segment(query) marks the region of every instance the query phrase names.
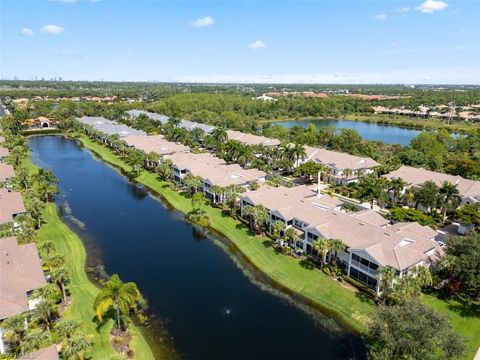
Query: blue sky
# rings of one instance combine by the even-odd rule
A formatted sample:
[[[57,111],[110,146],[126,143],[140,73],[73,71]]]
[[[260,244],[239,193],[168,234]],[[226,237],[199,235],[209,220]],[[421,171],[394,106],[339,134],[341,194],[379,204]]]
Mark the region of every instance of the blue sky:
[[[62,1],[32,0],[0,0],[0,77],[25,79],[61,77],[76,80],[241,82],[381,83],[457,83],[480,84],[480,1],[440,0],[395,1],[386,0],[366,1],[186,1],[66,0]]]

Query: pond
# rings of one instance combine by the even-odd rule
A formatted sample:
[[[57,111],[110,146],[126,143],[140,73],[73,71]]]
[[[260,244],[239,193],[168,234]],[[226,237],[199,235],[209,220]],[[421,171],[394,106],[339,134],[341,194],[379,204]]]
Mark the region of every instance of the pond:
[[[116,170],[96,158],[76,142],[61,136],[39,136],[30,138],[33,161],[39,166],[54,171],[59,180],[60,193],[56,200],[66,222],[82,239],[88,251],[90,266],[101,261],[109,274],[118,273],[124,281],[134,281],[147,299],[152,313],[158,315],[176,350],[183,358],[206,359],[223,358],[320,359],[364,359],[364,346],[359,338],[346,331],[333,332],[328,325],[332,323],[319,313],[302,310],[288,301],[288,296],[276,289],[260,275],[236,262],[219,236],[200,231],[184,220],[183,216],[155,197],[140,185],[131,182]],[[162,342],[161,331],[153,333],[153,341]]]
[[[333,126],[339,129],[344,128],[355,129],[363,139],[370,140],[376,140],[391,144],[409,145],[410,141],[422,131],[413,129],[389,125],[339,119],[313,120],[304,119],[306,120],[286,121],[273,122],[272,125],[281,125],[287,128],[290,128],[297,125],[306,128],[311,124],[315,125],[318,129],[329,126]]]

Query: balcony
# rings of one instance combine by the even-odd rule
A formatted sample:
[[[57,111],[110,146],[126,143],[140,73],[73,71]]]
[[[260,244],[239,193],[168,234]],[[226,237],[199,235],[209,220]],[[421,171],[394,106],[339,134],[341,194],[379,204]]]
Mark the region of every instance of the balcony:
[[[377,271],[368,267],[364,265],[359,262],[352,259],[350,262],[350,265],[352,265],[361,270],[364,271],[364,272],[376,277],[377,275]]]

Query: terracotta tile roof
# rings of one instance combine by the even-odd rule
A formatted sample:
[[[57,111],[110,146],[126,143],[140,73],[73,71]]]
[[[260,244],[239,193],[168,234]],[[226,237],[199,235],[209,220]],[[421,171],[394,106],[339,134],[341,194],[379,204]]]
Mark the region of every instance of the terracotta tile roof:
[[[480,201],[480,181],[476,181],[463,178],[460,176],[456,176],[432,171],[408,166],[401,166],[398,170],[390,172],[389,174],[384,175],[387,179],[402,178],[408,185],[420,187],[427,181],[433,181],[438,186],[442,186],[443,182],[448,182],[456,186],[461,196],[465,198],[470,198],[473,200]]]
[[[373,210],[367,209],[354,213],[350,214],[356,218],[365,222],[381,227],[387,226],[390,222],[382,216],[377,212]]]
[[[35,352],[19,357],[17,360],[58,360],[59,356],[57,350],[56,345],[52,345],[45,348],[39,350]]]
[[[0,224],[1,224],[13,221],[13,216],[19,214],[26,212],[26,211],[21,194],[17,192],[9,191],[5,189],[0,189]]]
[[[0,163],[0,182],[3,182],[15,176],[15,174],[13,166],[8,164]]]
[[[34,243],[19,246],[12,238],[4,238],[0,240],[0,320],[29,310],[27,291],[33,290],[46,284],[45,279],[37,249]]]

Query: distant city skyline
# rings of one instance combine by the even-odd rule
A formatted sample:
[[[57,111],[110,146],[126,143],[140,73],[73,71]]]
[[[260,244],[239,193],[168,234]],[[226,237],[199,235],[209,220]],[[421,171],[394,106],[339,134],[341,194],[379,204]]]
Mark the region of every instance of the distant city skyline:
[[[353,84],[397,83],[402,84],[480,84],[480,25],[477,18],[480,13],[480,2],[447,0],[387,1],[197,1],[48,0],[28,1],[0,0],[0,79],[41,79],[180,82],[225,83],[308,83]]]

